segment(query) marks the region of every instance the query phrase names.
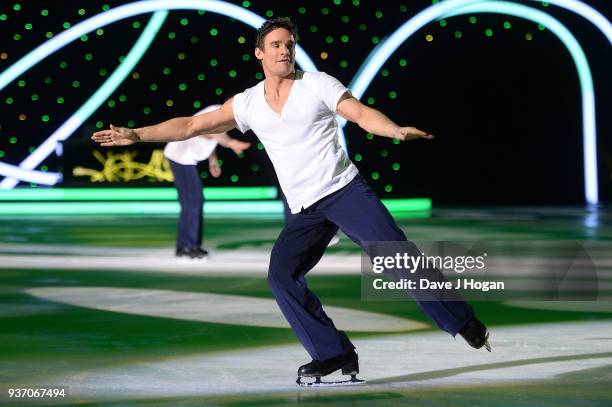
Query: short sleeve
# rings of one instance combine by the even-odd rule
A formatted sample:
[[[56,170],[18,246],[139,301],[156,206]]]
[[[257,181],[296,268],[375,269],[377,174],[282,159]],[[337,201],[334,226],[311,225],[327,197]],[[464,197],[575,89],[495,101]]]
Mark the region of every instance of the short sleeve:
[[[232,106],[234,118],[238,129],[243,133],[247,132],[250,128],[246,120],[246,91],[238,94],[233,97]]]
[[[350,92],[340,81],[324,72],[319,72],[316,76],[318,92],[324,104],[328,107],[330,111],[335,113],[337,109],[337,105],[340,99],[346,92]]]

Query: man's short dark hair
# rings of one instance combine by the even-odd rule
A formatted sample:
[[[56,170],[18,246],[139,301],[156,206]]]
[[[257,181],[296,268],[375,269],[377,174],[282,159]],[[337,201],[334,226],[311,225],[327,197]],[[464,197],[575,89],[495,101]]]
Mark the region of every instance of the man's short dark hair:
[[[275,18],[265,21],[262,25],[257,31],[255,43],[256,48],[264,49],[264,39],[267,34],[274,30],[279,28],[283,28],[289,31],[294,37],[296,42],[298,41],[298,29],[297,25],[292,22],[289,17],[275,17]]]

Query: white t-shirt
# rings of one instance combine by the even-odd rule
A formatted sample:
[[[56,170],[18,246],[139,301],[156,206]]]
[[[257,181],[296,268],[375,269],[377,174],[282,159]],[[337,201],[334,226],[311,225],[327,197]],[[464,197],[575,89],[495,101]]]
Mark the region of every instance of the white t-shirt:
[[[323,72],[304,72],[302,77],[294,81],[287,100],[280,115],[273,111],[265,99],[263,81],[235,96],[233,100],[233,112],[238,129],[243,133],[251,129],[263,143],[272,162],[292,213],[297,213],[349,183],[359,172],[347,156],[338,141],[338,126],[335,116],[337,104],[341,96],[348,91],[338,80]]]
[[[203,136],[196,136],[186,140],[168,143],[164,149],[164,156],[169,159],[177,163],[184,165],[197,165],[198,162],[205,160],[210,156],[217,146],[217,141],[214,139],[210,139]],[[196,113],[195,116],[218,109],[221,105],[216,104],[207,107]]]

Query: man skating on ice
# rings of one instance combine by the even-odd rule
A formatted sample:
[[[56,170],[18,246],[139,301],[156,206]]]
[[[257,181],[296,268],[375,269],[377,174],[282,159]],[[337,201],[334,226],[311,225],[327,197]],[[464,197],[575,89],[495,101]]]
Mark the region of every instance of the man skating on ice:
[[[357,124],[367,132],[403,141],[420,138],[433,139],[432,135],[412,127],[400,127],[380,112],[362,104],[336,79],[322,72],[295,71],[295,45],[298,38],[297,27],[286,18],[276,18],[263,24],[257,33],[255,55],[261,63],[265,76],[263,81],[228,100],[220,109],[199,116],[175,118],[156,125],[137,129],[115,127],[95,133],[92,138],[103,146],[118,146],[141,142],[156,142],[182,140],[201,134],[220,133],[236,128],[243,132],[253,130],[263,144],[273,164],[294,218],[280,233],[271,253],[268,277],[269,285],[281,310],[299,339],[313,360],[298,369],[298,377],[322,377],[339,370],[354,377],[358,370],[358,360],[355,348],[344,332],[337,330],[316,296],[307,287],[305,276],[320,260],[329,241],[339,228],[362,248],[366,242],[405,242],[406,238],[385,207],[360,175],[339,144],[336,113]],[[487,345],[488,331],[475,317],[472,307],[463,301],[417,301],[420,307],[443,330],[454,336],[459,333],[475,348]]]

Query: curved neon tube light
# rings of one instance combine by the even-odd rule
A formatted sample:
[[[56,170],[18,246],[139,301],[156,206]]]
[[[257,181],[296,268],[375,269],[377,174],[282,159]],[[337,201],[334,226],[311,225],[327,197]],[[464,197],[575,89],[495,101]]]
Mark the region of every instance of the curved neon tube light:
[[[98,90],[72,115],[23,161],[18,166],[23,170],[32,170],[55,150],[57,142],[65,140],[73,134],[115,90],[134,68],[148,48],[167,16],[169,12],[159,12],[154,14],[139,38],[124,60]],[[0,184],[0,189],[8,189],[12,188],[21,180],[25,178],[11,176],[0,167],[0,172],[7,177]],[[50,179],[41,177],[39,172],[33,172],[28,178],[33,182],[49,185]]]
[[[59,173],[25,170],[17,166],[15,166],[0,162],[0,172],[10,177],[17,178],[23,181],[28,182],[46,185],[53,185],[61,181],[63,175]]]
[[[349,86],[355,97],[361,98],[379,70],[398,47],[417,31],[428,23],[452,14],[456,10],[462,10],[461,14],[483,12],[498,12],[540,22],[547,26],[559,37],[573,57],[578,71],[581,85],[583,108],[583,134],[585,198],[589,204],[596,204],[598,199],[597,159],[596,152],[596,119],[592,77],[585,55],[577,41],[565,26],[552,17],[545,13],[529,7],[506,2],[497,2],[478,0],[448,0],[427,8],[411,18],[401,26],[389,37],[372,50],[360,68]],[[573,1],[556,0],[556,3],[580,3]],[[346,121],[342,119],[341,126],[345,125]]]
[[[606,17],[598,11],[589,5],[577,0],[546,0],[546,2],[571,11],[579,15],[588,20],[603,33],[612,45],[612,25]],[[542,2],[542,0],[530,0],[533,1]],[[483,1],[487,0],[480,0]]]
[[[53,152],[56,143],[70,137],[118,87],[141,58],[150,45],[168,13],[167,10],[181,9],[206,10],[237,19],[255,28],[259,28],[265,19],[252,12],[235,5],[215,0],[175,0],[170,4],[165,0],[150,0],[137,2],[118,7],[85,20],[41,45],[26,55],[0,75],[0,90],[13,80],[46,57],[69,43],[102,26],[137,15],[155,11],[153,18],[124,61],[98,91],[92,95],[86,103],[39,146],[33,153],[20,163],[19,167],[26,170],[32,170]],[[317,71],[315,64],[305,51],[298,45],[296,49],[296,61],[303,69]],[[0,188],[9,189],[17,185],[18,181],[0,168],[0,174],[7,176],[0,184]],[[343,129],[339,127],[340,139],[346,151]],[[39,183],[46,183],[41,178]]]
[[[0,90],[43,59],[85,34],[104,26],[137,15],[160,11],[183,9],[198,10],[204,10],[224,15],[241,21],[250,26],[257,28],[266,20],[250,11],[236,5],[216,0],[175,0],[171,2],[167,0],[145,0],[131,3],[111,9],[83,21],[42,44],[23,57],[17,62],[0,74]],[[295,48],[300,51],[296,57],[296,61],[305,69],[312,70],[316,69],[315,65],[299,45]]]
[[[562,41],[570,53],[578,71],[579,81],[581,86],[582,102],[583,138],[583,159],[585,187],[585,199],[590,204],[598,204],[597,152],[596,139],[596,122],[595,101],[593,81],[589,65],[585,54],[575,37],[559,21],[547,14],[527,6],[499,1],[489,1],[467,6],[455,10],[448,14],[448,17],[478,12],[485,13],[491,13],[512,15],[543,24]]]
[[[44,185],[52,186],[62,181],[63,177],[62,173],[48,172],[43,172],[41,171],[24,169],[18,166],[1,162],[0,163],[0,175],[3,175],[8,178],[17,179],[21,181]]]

